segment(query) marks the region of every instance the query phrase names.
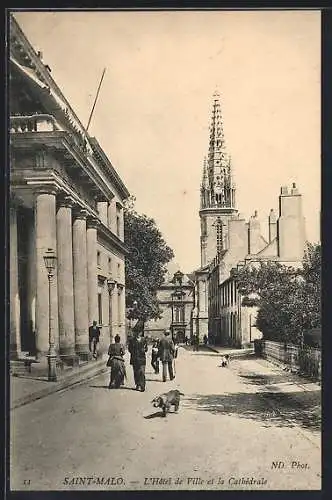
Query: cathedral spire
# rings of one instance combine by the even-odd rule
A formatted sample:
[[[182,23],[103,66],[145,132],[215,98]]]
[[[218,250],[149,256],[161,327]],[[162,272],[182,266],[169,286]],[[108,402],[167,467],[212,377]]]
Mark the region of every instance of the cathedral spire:
[[[227,250],[229,243],[229,221],[238,213],[235,203],[235,185],[233,181],[232,163],[231,159],[226,150],[223,125],[223,120],[220,101],[220,93],[214,92],[213,98],[209,140],[208,155],[204,162],[201,188],[200,192],[201,198],[201,205],[199,213],[201,224],[201,233],[200,237],[201,253],[201,266],[204,268],[214,260],[217,254],[220,256],[222,251]]]
[[[215,92],[213,96],[212,113],[210,127],[209,147],[208,158],[208,178],[210,194],[210,207],[220,207],[235,208],[235,194],[233,189],[233,185],[231,167],[231,162],[226,150],[222,115],[219,92]]]

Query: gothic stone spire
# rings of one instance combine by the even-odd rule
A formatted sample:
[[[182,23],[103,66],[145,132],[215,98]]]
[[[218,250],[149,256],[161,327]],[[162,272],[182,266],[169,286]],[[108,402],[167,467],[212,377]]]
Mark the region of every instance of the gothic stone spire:
[[[226,151],[222,116],[219,93],[215,92],[213,96],[212,114],[211,119],[207,171],[208,169],[208,187],[206,188],[209,192],[209,200],[207,206],[214,207],[224,207],[233,208],[235,201],[232,179],[231,164],[230,159]]]

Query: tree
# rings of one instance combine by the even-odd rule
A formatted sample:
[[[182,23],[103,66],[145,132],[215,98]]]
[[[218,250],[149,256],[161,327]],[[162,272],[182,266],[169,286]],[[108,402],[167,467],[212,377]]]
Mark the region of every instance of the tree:
[[[163,282],[166,271],[165,265],[174,257],[173,250],[167,245],[155,223],[154,219],[148,217],[137,213],[134,207],[134,203],[135,199],[131,198],[125,206],[124,215],[124,232],[126,244],[129,250],[129,254],[126,258],[126,297],[127,315],[128,319],[137,319],[136,328],[143,329],[146,321],[159,318],[161,313],[156,292]]]
[[[309,329],[319,327],[321,319],[320,304],[320,265],[320,245],[307,244],[302,266],[300,270],[275,262],[263,262],[257,263],[253,266],[248,265],[236,271],[235,276],[239,292],[244,296],[244,305],[251,302],[246,298],[254,293],[259,309],[256,322],[257,326],[263,333],[264,338],[277,341],[292,342],[297,344],[302,342],[304,332]]]
[[[307,329],[321,328],[321,245],[308,243],[303,260],[303,268],[301,274],[303,278],[305,285],[306,300],[305,301],[305,314],[310,317],[310,323]]]

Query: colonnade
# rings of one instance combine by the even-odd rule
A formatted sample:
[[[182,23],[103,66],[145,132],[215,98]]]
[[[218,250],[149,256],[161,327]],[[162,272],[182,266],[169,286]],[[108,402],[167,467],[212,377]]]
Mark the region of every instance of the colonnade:
[[[54,249],[57,258],[55,275],[51,281],[51,318],[56,339],[56,346],[61,357],[71,359],[86,359],[89,355],[88,330],[94,320],[98,321],[98,287],[97,264],[97,227],[100,220],[90,216],[86,210],[79,206],[68,196],[51,187],[40,187],[35,192],[35,257],[36,275],[35,298],[35,339],[37,356],[46,355],[49,347],[49,317],[48,274],[44,262],[44,255],[48,249]],[[20,351],[19,298],[18,275],[17,208],[14,203],[10,210],[10,249],[11,329],[11,349]]]

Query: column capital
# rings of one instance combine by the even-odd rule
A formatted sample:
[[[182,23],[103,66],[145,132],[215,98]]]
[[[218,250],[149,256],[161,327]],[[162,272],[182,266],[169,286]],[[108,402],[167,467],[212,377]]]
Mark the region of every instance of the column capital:
[[[75,207],[73,213],[74,219],[79,219],[86,220],[87,216],[88,216],[88,212],[87,210],[80,207]]]
[[[57,198],[57,208],[63,207],[72,208],[74,205],[74,201],[72,197],[64,193],[61,193]]]
[[[100,224],[100,223],[99,219],[93,216],[89,215],[88,214],[87,221],[87,226],[88,230],[90,228],[96,229]]]
[[[37,196],[41,194],[45,194],[56,195],[59,193],[59,188],[54,184],[47,184],[43,185],[39,185],[35,186],[33,190],[35,195]]]

